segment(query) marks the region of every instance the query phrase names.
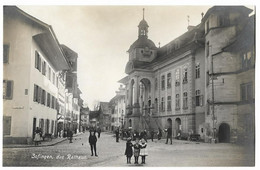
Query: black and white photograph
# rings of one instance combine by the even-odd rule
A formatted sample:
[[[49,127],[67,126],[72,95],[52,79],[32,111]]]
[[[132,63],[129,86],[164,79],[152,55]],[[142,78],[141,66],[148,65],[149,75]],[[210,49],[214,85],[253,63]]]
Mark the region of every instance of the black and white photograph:
[[[170,4],[126,4],[120,3],[104,4],[34,4],[16,4],[2,3],[3,62],[2,67],[3,84],[2,113],[2,167],[177,167],[256,167],[256,119],[255,115],[256,59],[256,5],[240,4],[208,5],[184,4],[180,5]]]

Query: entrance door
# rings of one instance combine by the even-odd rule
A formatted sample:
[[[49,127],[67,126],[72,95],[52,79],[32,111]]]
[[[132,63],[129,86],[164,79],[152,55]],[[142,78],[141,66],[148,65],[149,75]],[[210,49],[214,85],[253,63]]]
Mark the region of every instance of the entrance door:
[[[219,127],[219,133],[218,135],[220,144],[221,143],[229,143],[230,141],[230,126],[228,124],[224,123],[222,123]]]
[[[35,136],[35,134],[34,133],[36,129],[36,118],[33,118],[33,123],[32,136],[33,140]]]

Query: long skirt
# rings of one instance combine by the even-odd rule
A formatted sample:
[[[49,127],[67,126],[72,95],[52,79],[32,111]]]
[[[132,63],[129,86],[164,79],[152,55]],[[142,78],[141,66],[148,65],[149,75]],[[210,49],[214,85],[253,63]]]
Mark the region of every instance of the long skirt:
[[[39,133],[36,133],[35,136],[34,141],[39,142],[37,141],[41,141],[41,138]]]

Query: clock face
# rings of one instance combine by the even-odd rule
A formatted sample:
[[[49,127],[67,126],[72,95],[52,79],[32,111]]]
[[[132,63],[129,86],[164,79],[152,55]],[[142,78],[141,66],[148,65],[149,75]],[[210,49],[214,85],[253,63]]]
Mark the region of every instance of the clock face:
[[[145,47],[143,51],[142,49],[142,52],[143,56],[147,57],[151,56],[153,52],[151,52],[153,51],[148,48],[150,47]]]

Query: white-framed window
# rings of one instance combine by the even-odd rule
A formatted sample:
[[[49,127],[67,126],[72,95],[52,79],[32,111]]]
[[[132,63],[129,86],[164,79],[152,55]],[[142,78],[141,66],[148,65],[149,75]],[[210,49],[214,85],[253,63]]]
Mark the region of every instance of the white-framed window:
[[[187,83],[188,81],[188,68],[186,67],[184,67],[183,72],[183,83]]]
[[[164,97],[162,97],[161,100],[161,110],[164,111],[165,111],[164,101]]]
[[[197,63],[195,67],[195,77],[196,79],[200,78],[200,63]]]
[[[39,51],[35,51],[35,68],[41,72],[41,58],[38,52]]]
[[[179,86],[180,84],[180,70],[178,69],[176,69],[175,76],[175,86]]]
[[[168,73],[167,76],[167,88],[171,88],[171,73]]]
[[[241,91],[241,101],[249,101],[253,99],[253,86],[252,82],[243,84],[240,85]]]
[[[188,107],[188,96],[187,92],[184,92],[183,95],[183,109],[187,109]]]
[[[13,96],[13,83],[14,85],[13,80],[3,80],[3,99],[10,100],[12,100]]]
[[[179,110],[180,108],[180,99],[179,94],[176,94],[175,101],[175,110]]]
[[[167,99],[167,110],[170,111],[171,111],[171,96],[168,96]]]
[[[195,105],[198,106],[203,106],[203,95],[201,95],[200,90],[196,90],[195,93]]]
[[[162,75],[161,78],[161,89],[164,90],[165,88],[165,75]]]

